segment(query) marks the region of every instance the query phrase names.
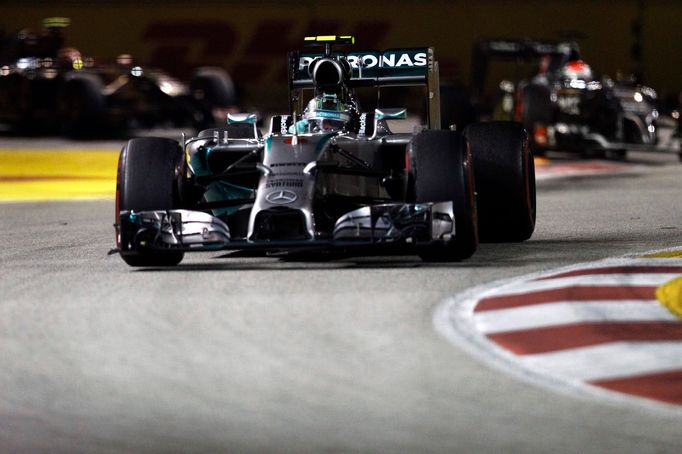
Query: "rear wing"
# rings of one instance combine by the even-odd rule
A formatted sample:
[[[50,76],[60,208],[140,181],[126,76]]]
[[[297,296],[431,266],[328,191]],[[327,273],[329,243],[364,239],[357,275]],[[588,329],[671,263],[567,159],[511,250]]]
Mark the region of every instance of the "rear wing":
[[[429,71],[433,71],[434,60],[432,48],[411,48],[409,49],[392,49],[381,52],[372,50],[365,51],[339,52],[333,52],[334,57],[346,57],[352,68],[352,77],[348,84],[350,88],[365,86],[399,86],[428,84]],[[308,67],[313,60],[324,55],[320,52],[290,52],[289,56],[290,70],[290,88],[314,88],[313,82],[308,71]]]
[[[545,55],[565,55],[574,58],[574,54],[579,54],[579,48],[576,42],[554,42],[526,40],[491,39],[489,40],[482,40],[475,44],[474,52],[480,55],[495,58],[507,58],[533,60]]]
[[[580,51],[577,43],[570,41],[555,42],[547,41],[500,39],[489,39],[476,42],[473,48],[471,77],[473,94],[476,98],[484,88],[489,62],[493,60],[528,62],[538,61],[546,55],[563,61],[580,59]]]
[[[332,55],[336,57],[343,57],[350,63],[352,71],[351,77],[347,84],[349,88],[366,87],[411,86],[426,86],[428,93],[428,119],[430,128],[440,128],[440,106],[438,62],[434,58],[434,52],[432,48],[405,48],[380,51],[373,50],[342,52],[334,51]],[[302,108],[301,89],[315,89],[314,83],[308,71],[309,65],[316,59],[324,56],[323,52],[303,52],[295,51],[288,54],[289,63],[288,70],[290,107],[291,113],[300,113]]]

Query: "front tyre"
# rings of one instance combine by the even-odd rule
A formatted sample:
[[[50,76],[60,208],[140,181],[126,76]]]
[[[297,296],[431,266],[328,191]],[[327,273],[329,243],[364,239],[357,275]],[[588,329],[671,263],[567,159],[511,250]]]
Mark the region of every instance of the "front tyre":
[[[452,201],[455,220],[455,235],[447,240],[441,240],[428,245],[418,246],[418,254],[426,262],[444,262],[457,261],[468,258],[474,253],[478,245],[476,209],[472,158],[468,143],[462,135],[456,132],[440,130],[426,130],[414,136],[408,148],[409,164],[410,191],[415,203],[439,202]]]
[[[178,177],[176,171],[182,167],[183,152],[178,142],[169,139],[153,138],[132,138],[123,148],[120,155],[117,180],[116,219],[118,225],[121,211],[167,210],[179,208],[178,187],[177,183]],[[130,266],[175,266],[183,259],[184,253],[180,251],[162,251],[140,248],[133,242],[134,232],[124,231],[122,226],[117,241],[120,247],[122,259]]]

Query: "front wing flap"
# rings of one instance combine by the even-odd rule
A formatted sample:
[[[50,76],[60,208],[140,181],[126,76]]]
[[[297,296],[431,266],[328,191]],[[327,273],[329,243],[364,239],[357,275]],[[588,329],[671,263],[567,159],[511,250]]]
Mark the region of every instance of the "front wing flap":
[[[366,206],[347,213],[337,220],[332,236],[306,240],[282,241],[232,239],[227,224],[219,218],[203,212],[179,209],[175,210],[125,211],[120,212],[121,253],[142,249],[183,250],[188,251],[230,249],[261,248],[334,247],[338,246],[429,243],[449,240],[455,233],[455,222],[452,202],[432,203],[414,204],[394,203]]]
[[[121,237],[120,246],[122,251],[136,250],[140,248],[169,249],[204,249],[208,250],[222,248],[222,246],[230,241],[230,234],[228,226],[219,218],[203,212],[177,209],[173,210],[141,211],[121,211],[120,216],[120,231]]]

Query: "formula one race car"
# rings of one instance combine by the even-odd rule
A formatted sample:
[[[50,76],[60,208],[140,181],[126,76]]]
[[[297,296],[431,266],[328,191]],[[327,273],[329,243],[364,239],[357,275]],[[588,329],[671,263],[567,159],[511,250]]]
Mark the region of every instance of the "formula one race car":
[[[120,55],[115,64],[100,64],[84,56],[75,48],[65,47],[62,29],[70,23],[67,18],[51,18],[44,21],[45,28],[39,31],[23,30],[5,39],[0,49],[0,122],[11,131],[26,134],[64,134],[76,137],[110,136],[123,133],[132,128],[146,128],[164,126],[205,128],[217,125],[214,114],[232,107],[236,104],[234,85],[226,72],[218,68],[201,68],[196,71],[188,85],[159,70],[135,65],[130,55]]]
[[[323,36],[306,38],[306,44],[325,47],[323,52],[291,52],[289,58],[290,115],[272,116],[270,131],[263,137],[256,127],[256,117],[250,114],[228,115],[228,125],[199,132],[197,137],[179,142],[160,138],[135,138],[122,148],[119,164],[116,205],[116,235],[119,254],[130,266],[167,266],[179,263],[185,251],[258,248],[273,251],[307,248],[335,248],[365,254],[383,246],[403,248],[427,261],[454,261],[472,256],[480,238],[484,241],[524,241],[532,235],[535,222],[535,185],[533,161],[524,128],[519,123],[503,122],[471,125],[464,133],[439,129],[438,65],[430,48],[397,49],[382,51],[335,52],[331,47],[355,43],[352,37]],[[377,107],[373,112],[362,112],[355,93],[357,87],[422,86],[427,107],[426,126],[416,126],[414,133],[392,133],[390,123],[406,118],[406,109]],[[304,109],[303,94],[310,92],[312,97]]]
[[[480,97],[491,60],[514,60],[517,64],[530,63],[535,65],[535,75],[519,82],[503,81],[500,85],[501,92],[493,112],[493,119],[521,121],[529,132],[534,151],[539,154],[545,150],[579,151],[588,154],[599,153],[623,158],[627,149],[637,148],[650,149],[657,143],[656,122],[658,116],[656,91],[651,88],[639,85],[626,78],[617,82],[605,76],[598,80],[589,65],[581,59],[579,48],[575,42],[562,42],[556,43],[531,41],[499,40],[485,40],[474,46],[472,78],[477,84],[473,92]]]

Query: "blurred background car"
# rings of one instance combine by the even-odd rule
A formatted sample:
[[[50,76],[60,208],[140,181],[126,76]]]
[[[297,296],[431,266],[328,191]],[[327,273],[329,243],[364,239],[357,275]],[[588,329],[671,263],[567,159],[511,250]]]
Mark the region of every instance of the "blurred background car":
[[[92,2],[57,0],[48,4],[34,0],[5,0],[0,27],[10,37],[17,28],[38,25],[45,16],[69,16],[73,25],[68,29],[69,45],[76,45],[83,55],[96,56],[96,62],[114,62],[124,52],[135,56],[133,65],[142,68],[147,76],[155,67],[181,81],[190,81],[197,67],[208,66],[227,71],[239,96],[239,111],[270,113],[287,109],[287,93],[283,88],[288,68],[279,56],[296,47],[302,36],[330,34],[352,34],[368,48],[385,49],[398,44],[416,47],[429,43],[437,50],[441,77],[442,118],[445,126],[453,124],[460,128],[477,119],[478,113],[470,99],[477,83],[472,72],[472,45],[489,37],[504,36],[517,41],[531,36],[541,42],[556,39],[558,30],[573,30],[589,38],[579,42],[593,70],[605,74],[635,74],[639,83],[655,88],[660,99],[676,98],[682,86],[682,74],[672,70],[675,62],[682,60],[682,42],[678,38],[682,5],[668,0],[569,2],[554,0],[542,2],[506,2],[502,0],[479,2],[428,0],[421,2],[379,0],[369,3],[355,0],[341,3],[328,0],[279,0],[255,4],[233,1],[198,0],[192,3],[149,0],[142,3],[107,0]],[[512,68],[516,61],[490,66],[483,93],[495,92],[502,80],[519,81],[529,76],[527,65],[520,65],[523,71]],[[409,97],[395,102],[415,112]],[[386,90],[381,96],[403,96]]]
[[[578,151],[588,155],[596,153],[624,157],[627,149],[636,146],[654,146],[657,142],[658,96],[655,89],[639,84],[635,76],[619,74],[615,80],[605,75],[598,77],[592,67],[583,59],[576,41],[560,41],[554,42],[527,40],[495,39],[479,41],[474,48],[472,66],[473,94],[479,101],[478,110],[494,119],[520,121],[525,125],[536,153],[552,150]],[[513,61],[517,64],[531,66],[530,75],[519,80],[501,80],[497,94],[487,106],[482,94],[489,66],[499,60]]]
[[[84,55],[76,48],[65,46],[64,30],[71,21],[66,18],[56,17],[43,20],[43,29],[35,31],[24,29],[7,37],[3,42],[0,57],[0,121],[11,132],[27,135],[62,134],[73,137],[96,137],[121,135],[138,128],[167,127],[191,127],[199,129],[213,126],[224,120],[226,112],[234,109],[237,102],[234,84],[224,68],[201,67],[194,70],[186,83],[162,70],[137,64],[130,54],[119,54],[112,63],[102,63]]]

